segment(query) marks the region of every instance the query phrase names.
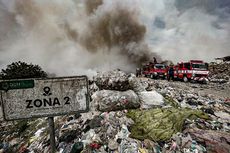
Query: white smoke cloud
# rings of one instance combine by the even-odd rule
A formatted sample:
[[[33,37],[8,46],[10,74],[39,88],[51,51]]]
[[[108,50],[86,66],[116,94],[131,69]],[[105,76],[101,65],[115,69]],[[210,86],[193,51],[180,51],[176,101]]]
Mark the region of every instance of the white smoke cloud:
[[[140,2],[140,6],[142,3],[143,15],[142,14],[143,20],[147,25],[148,32],[147,37],[148,43],[153,51],[157,52],[164,59],[169,59],[175,62],[188,60],[193,59],[202,59],[206,61],[213,61],[215,57],[219,57],[223,56],[230,55],[230,46],[229,42],[230,38],[230,14],[225,11],[229,11],[230,5],[220,8],[218,4],[224,4],[223,0],[219,1],[214,0],[208,1],[210,0],[205,1],[195,0],[188,1],[182,0],[175,0],[167,1],[169,0],[153,1],[148,0],[144,3]]]
[[[229,48],[230,32],[230,21],[228,9],[216,7],[207,1],[204,3],[198,3],[197,0],[191,0],[190,5],[185,4],[188,1],[177,0],[104,0],[102,5],[95,9],[93,14],[89,16],[85,11],[84,0],[77,1],[73,0],[66,1],[60,0],[41,0],[37,1],[33,0],[0,0],[0,68],[5,68],[6,65],[19,60],[40,65],[45,70],[51,73],[55,73],[58,75],[80,75],[84,74],[93,75],[96,71],[109,70],[119,68],[128,71],[134,71],[136,66],[134,62],[130,60],[132,54],[132,59],[140,57],[152,52],[160,55],[162,59],[172,60],[175,62],[180,60],[201,59],[209,61],[216,57],[224,56],[230,54]],[[123,55],[119,46],[112,46],[109,50],[107,46],[102,47],[95,52],[89,51],[81,42],[85,35],[91,35],[91,29],[96,25],[88,23],[94,23],[103,16],[103,14],[111,10],[116,12],[117,6],[124,8],[133,13],[146,28],[145,38],[137,43],[133,42],[128,43],[125,47],[128,53]],[[114,32],[119,34],[120,30],[119,27],[113,27]]]

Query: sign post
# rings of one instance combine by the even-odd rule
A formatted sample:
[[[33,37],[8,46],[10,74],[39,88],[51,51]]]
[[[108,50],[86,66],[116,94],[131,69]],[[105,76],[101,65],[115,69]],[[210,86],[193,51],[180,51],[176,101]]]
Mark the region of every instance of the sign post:
[[[49,128],[50,132],[50,141],[51,149],[51,153],[55,153],[56,149],[55,138],[55,131],[54,122],[54,118],[52,117],[48,117]]]
[[[88,91],[88,80],[86,76],[78,76],[74,77],[64,77],[54,78],[40,79],[18,80],[5,80],[0,82],[0,89],[3,112],[4,119],[8,121],[12,120],[25,119],[44,117],[48,117],[48,120],[50,132],[50,137],[51,149],[52,153],[56,152],[55,151],[55,141],[54,120],[54,116],[65,115],[86,112],[89,110]]]

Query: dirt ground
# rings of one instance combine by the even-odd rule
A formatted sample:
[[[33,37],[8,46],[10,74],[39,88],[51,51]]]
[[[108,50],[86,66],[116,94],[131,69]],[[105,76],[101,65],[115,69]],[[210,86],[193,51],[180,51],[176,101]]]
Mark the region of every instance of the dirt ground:
[[[190,83],[186,83],[178,81],[173,81],[175,82],[170,82],[168,83],[173,85],[171,86],[173,86],[187,90],[193,90],[201,95],[201,96],[210,95],[214,96],[214,98],[219,99],[219,98],[224,99],[229,99],[230,97],[230,85],[228,84],[220,84],[212,83],[206,84]],[[161,81],[165,81],[167,80],[163,80]]]
[[[155,83],[159,83],[164,84],[177,89],[188,90],[190,90],[196,93],[197,93],[202,96],[209,95],[213,96],[213,98],[218,99],[230,99],[230,83],[225,83],[221,84],[209,82],[208,84],[193,83],[187,82],[186,83],[181,81],[171,81],[163,80],[157,79],[159,80],[151,80],[155,82]],[[146,78],[139,78],[143,81],[147,81],[150,79]]]

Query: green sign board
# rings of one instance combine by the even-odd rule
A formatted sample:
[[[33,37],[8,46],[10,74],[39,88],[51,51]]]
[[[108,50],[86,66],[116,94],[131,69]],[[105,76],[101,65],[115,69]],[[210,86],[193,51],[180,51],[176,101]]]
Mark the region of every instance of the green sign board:
[[[0,90],[5,90],[5,91],[9,90],[18,89],[22,89],[33,88],[34,86],[34,80],[17,80],[13,81],[6,81],[0,82]]]

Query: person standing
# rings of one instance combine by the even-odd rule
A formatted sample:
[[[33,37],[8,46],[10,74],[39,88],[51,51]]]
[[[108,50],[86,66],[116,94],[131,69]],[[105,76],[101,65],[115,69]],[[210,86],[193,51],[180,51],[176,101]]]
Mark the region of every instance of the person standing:
[[[153,60],[154,64],[157,64],[157,61],[155,57],[153,57],[154,62]]]
[[[168,81],[173,80],[174,82],[174,70],[173,65],[170,65],[170,66],[168,70]]]

